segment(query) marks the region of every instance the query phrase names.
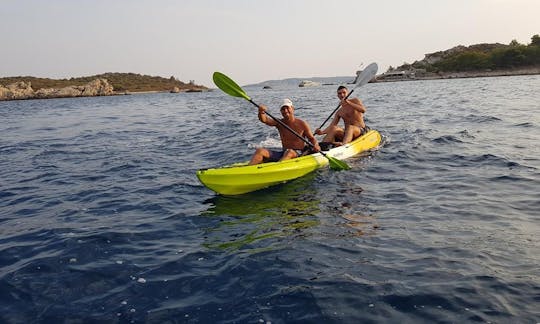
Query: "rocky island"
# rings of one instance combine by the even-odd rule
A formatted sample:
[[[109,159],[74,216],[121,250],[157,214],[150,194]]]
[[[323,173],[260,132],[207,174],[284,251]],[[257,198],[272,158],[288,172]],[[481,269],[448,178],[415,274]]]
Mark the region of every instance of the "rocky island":
[[[521,44],[514,40],[507,45],[498,43],[489,44],[485,43],[468,46],[459,45],[447,50],[426,54],[424,58],[411,64],[406,63],[396,68],[389,67],[387,71],[376,78],[376,82],[387,81],[422,80],[431,79],[463,78],[497,76],[540,74],[540,36],[537,34],[531,37],[531,43],[527,45]]]
[[[208,88],[196,84],[192,81],[185,83],[172,76],[170,78],[166,78],[129,73],[107,73],[99,75],[84,77],[58,80],[45,78],[27,77],[12,77],[0,78],[0,101],[7,100],[40,99],[97,96],[105,96],[145,92],[170,92],[174,93],[185,92],[199,92],[208,90]]]

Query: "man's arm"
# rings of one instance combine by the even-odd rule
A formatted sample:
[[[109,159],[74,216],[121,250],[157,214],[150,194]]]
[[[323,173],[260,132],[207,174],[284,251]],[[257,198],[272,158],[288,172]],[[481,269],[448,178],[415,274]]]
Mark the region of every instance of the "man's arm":
[[[304,130],[304,136],[312,143],[315,150],[317,152],[321,150],[317,140],[312,133],[310,128],[308,124],[304,121],[303,120]]]
[[[274,119],[267,116],[265,112],[267,109],[267,107],[263,105],[261,105],[259,106],[258,115],[258,119],[265,124],[269,125],[270,126],[275,126],[278,124]]]
[[[366,111],[365,107],[362,103],[358,98],[354,98],[350,99],[347,99],[342,101],[342,106],[345,105],[347,105],[353,108],[353,109],[362,113],[365,113]]]

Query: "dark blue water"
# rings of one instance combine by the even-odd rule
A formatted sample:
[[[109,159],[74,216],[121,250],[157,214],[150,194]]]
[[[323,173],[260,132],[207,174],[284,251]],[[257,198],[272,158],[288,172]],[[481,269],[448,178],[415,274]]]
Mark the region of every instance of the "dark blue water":
[[[256,111],[248,102],[221,93],[155,94],[93,98],[0,102],[0,323],[146,322],[151,323],[397,323],[461,323],[465,322],[532,323],[540,322],[540,76],[524,76],[369,84],[356,91],[368,106],[367,123],[385,136],[385,144],[376,152],[347,161],[354,169],[342,173],[323,169],[301,179],[265,190],[236,197],[218,196],[198,183],[195,170],[247,160],[257,145],[277,143],[276,131],[257,122]],[[297,115],[317,127],[337,104],[334,87],[275,89],[246,89],[254,101],[268,104],[276,115],[279,100],[286,95],[295,101]]]

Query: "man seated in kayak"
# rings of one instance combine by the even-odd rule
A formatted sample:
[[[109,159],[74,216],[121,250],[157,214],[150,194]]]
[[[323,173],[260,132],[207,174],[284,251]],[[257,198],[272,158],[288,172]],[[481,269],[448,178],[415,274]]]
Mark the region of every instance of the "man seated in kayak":
[[[295,135],[289,130],[272,118],[268,117],[265,112],[268,108],[263,105],[259,105],[258,116],[260,121],[267,125],[276,127],[280,135],[282,146],[282,150],[277,151],[264,148],[258,148],[250,160],[249,165],[258,164],[264,162],[272,162],[281,161],[294,158],[309,153],[311,146],[309,146],[302,140]],[[313,151],[317,152],[320,151],[319,145],[312,133],[308,124],[304,121],[295,117],[293,105],[291,99],[284,99],[280,110],[283,117],[280,121],[313,144]]]
[[[348,94],[348,89],[344,86],[339,86],[337,90],[337,95],[341,102],[341,107],[336,113],[330,125],[324,130],[317,129],[314,134],[321,135],[325,135],[321,142],[321,145],[324,149],[329,146],[339,146],[350,142],[365,133],[368,129],[365,124],[364,119],[364,113],[366,112],[366,108],[358,98],[353,98],[345,99]],[[344,123],[344,129],[338,126],[340,119],[343,119]]]

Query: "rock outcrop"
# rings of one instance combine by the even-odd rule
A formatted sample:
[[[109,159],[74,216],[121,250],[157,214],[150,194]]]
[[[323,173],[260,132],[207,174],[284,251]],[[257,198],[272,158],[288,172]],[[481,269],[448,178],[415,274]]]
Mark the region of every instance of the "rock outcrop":
[[[22,82],[16,82],[5,87],[0,84],[0,100],[10,100],[29,99],[33,98],[35,94],[32,88],[30,83]]]
[[[61,88],[43,88],[36,91],[33,90],[30,82],[18,82],[5,87],[0,84],[0,100],[11,100],[34,99],[62,98],[69,97],[105,96],[115,94],[113,86],[105,79],[96,79],[82,86],[72,86]]]

